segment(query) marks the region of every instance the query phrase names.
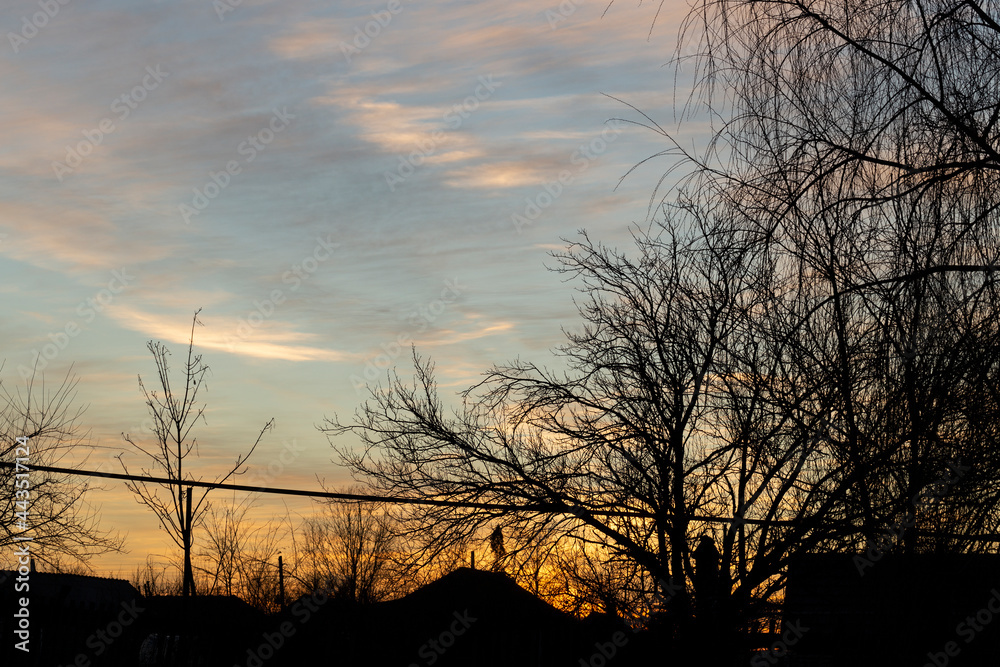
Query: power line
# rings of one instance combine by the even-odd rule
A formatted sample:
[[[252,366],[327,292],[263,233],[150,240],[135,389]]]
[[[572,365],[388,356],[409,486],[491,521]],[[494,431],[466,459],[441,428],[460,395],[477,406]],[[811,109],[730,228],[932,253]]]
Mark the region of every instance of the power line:
[[[574,509],[567,506],[553,503],[537,503],[529,505],[519,505],[391,496],[266,487],[195,480],[182,480],[167,478],[38,465],[34,465],[28,468],[32,471],[41,471],[79,476],[95,477],[190,487],[197,487],[238,491],[342,500],[437,506],[512,511],[561,512],[571,514],[583,512],[595,515],[610,516],[628,516],[652,518],[651,514],[638,512]],[[0,467],[14,468],[15,463],[0,461]]]
[[[523,505],[390,496],[266,487],[195,480],[180,480],[167,478],[38,465],[32,465],[29,470],[71,475],[181,486],[307,497],[340,500],[466,508],[516,512],[559,513],[563,514],[644,518],[657,518],[653,513],[637,511],[588,509],[581,507],[572,507],[564,503],[538,503]],[[737,521],[757,525],[791,525],[796,522],[789,520],[773,520],[739,519],[691,515],[690,519],[703,522],[726,523]],[[15,467],[16,463],[0,461],[0,467]]]
[[[476,507],[486,509],[542,509],[541,505],[520,507],[509,505],[398,497],[282,488],[264,487],[248,485],[167,478],[48,466],[32,465],[30,471],[42,471],[79,476],[96,477],[190,487],[196,487],[262,493],[334,499],[405,504],[418,504],[459,507]],[[14,463],[0,461],[0,467],[15,467]]]

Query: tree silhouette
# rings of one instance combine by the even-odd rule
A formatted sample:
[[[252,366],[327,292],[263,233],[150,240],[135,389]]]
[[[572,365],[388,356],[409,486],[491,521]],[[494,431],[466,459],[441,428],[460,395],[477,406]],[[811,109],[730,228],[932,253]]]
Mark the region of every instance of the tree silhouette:
[[[204,591],[208,594],[234,595],[263,612],[276,612],[280,610],[278,559],[283,541],[289,534],[288,526],[279,519],[273,519],[263,522],[254,522],[249,511],[255,506],[251,496],[238,501],[234,498],[227,504],[209,508],[202,533],[200,557],[206,566],[197,569],[202,575]],[[286,576],[294,577],[296,572],[286,572]]]
[[[160,389],[148,390],[139,375],[139,384],[152,420],[154,443],[145,445],[124,432],[122,437],[132,448],[144,456],[149,462],[139,470],[144,476],[161,475],[177,481],[202,479],[184,468],[185,459],[196,449],[197,440],[190,435],[198,420],[204,418],[205,405],[197,406],[198,393],[204,386],[204,376],[210,370],[193,351],[195,325],[201,324],[198,319],[199,310],[194,313],[183,375],[183,389],[179,391],[172,388],[169,361],[170,352],[161,342],[149,341],[147,347],[153,356]],[[182,485],[155,485],[140,481],[125,483],[140,503],[152,510],[174,543],[181,549],[183,556],[183,594],[194,595],[194,573],[191,562],[192,529],[201,522],[207,508],[208,487],[194,501],[192,488],[185,489]],[[220,483],[245,472],[244,466],[263,436],[274,425],[272,419],[265,424],[246,454],[238,455],[232,468],[213,481]],[[126,473],[131,472],[122,455],[119,460]],[[160,489],[167,491],[165,499]]]
[[[1000,90],[1000,28],[994,3],[869,1],[859,3],[709,0],[697,3],[686,24],[686,35],[698,40],[692,109],[704,102],[718,128],[705,155],[689,154],[647,115],[643,124],[662,135],[689,175],[654,208],[654,223],[635,230],[632,252],[594,244],[586,234],[557,257],[559,270],[578,280],[580,324],[554,352],[556,369],[523,360],[495,366],[451,407],[438,394],[433,365],[414,352],[414,381],[391,374],[387,386],[376,386],[350,423],[331,418],[324,429],[333,438],[351,431],[366,445],[361,451],[336,446],[342,461],[371,484],[395,495],[494,504],[495,508],[422,507],[410,511],[408,523],[441,550],[503,527],[509,562],[527,564],[563,543],[606,552],[640,567],[653,609],[667,611],[681,629],[698,594],[695,539],[710,534],[718,551],[719,632],[745,628],[783,586],[786,567],[799,554],[827,550],[861,550],[884,542],[892,526],[902,526],[899,549],[983,550],[976,538],[1000,515],[999,448],[1000,318],[998,225]],[[933,503],[916,502],[951,466],[963,471],[961,481]]]
[[[406,592],[406,584],[402,580],[396,558],[397,539],[394,535],[392,519],[376,504],[364,502],[333,501],[323,504],[323,513],[306,519],[303,526],[300,552],[298,556],[298,578],[303,581],[308,591],[329,590],[336,597],[366,604],[390,598]],[[352,487],[347,492],[358,491]]]
[[[96,508],[87,502],[88,484],[64,475],[34,470],[35,466],[61,466],[72,451],[75,463],[81,461],[81,453],[89,447],[86,436],[79,423],[84,408],[75,408],[77,379],[69,372],[55,388],[47,386],[43,378],[29,377],[23,389],[12,391],[0,386],[0,460],[11,463],[12,467],[0,467],[0,483],[6,491],[0,495],[0,547],[12,554],[16,536],[31,536],[31,557],[56,568],[64,558],[85,565],[93,556],[121,549],[122,538],[99,527]],[[19,522],[16,514],[24,510],[28,519]],[[23,469],[15,467],[19,458]],[[26,498],[27,502],[19,506],[18,501]],[[27,492],[22,498],[17,491]],[[26,438],[23,445],[17,439]]]

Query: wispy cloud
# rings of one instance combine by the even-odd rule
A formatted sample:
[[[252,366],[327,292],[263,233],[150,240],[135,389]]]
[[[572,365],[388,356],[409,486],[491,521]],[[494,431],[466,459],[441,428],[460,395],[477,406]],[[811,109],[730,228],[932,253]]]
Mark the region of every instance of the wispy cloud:
[[[241,356],[288,361],[328,361],[335,362],[357,359],[359,355],[336,350],[301,344],[316,341],[319,335],[292,331],[289,326],[272,322],[267,325],[253,331],[253,336],[243,339],[236,336],[235,325],[230,331],[218,326],[197,328],[195,332],[197,347],[206,349],[222,351]],[[170,317],[125,306],[109,308],[109,315],[125,328],[139,332],[151,338],[178,344],[187,344],[191,334],[191,324],[176,317]]]

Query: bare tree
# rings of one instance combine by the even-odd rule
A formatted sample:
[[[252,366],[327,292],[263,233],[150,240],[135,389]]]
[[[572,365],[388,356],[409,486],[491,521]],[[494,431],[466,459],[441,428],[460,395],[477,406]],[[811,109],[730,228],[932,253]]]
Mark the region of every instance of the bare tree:
[[[207,594],[236,595],[251,605],[265,612],[273,612],[280,609],[278,559],[282,544],[288,536],[288,527],[283,521],[275,520],[254,523],[248,514],[255,504],[249,496],[238,502],[234,500],[221,508],[211,507],[204,528],[202,559],[207,565],[199,569],[203,575],[204,589]],[[285,576],[294,576],[294,572],[288,572]]]
[[[875,206],[904,192],[934,196],[924,188],[940,182],[994,183],[998,163],[997,124],[1000,119],[1000,72],[995,68],[1000,46],[997,2],[990,0],[861,0],[850,4],[828,0],[699,0],[688,17],[684,35],[698,46],[691,57],[698,68],[694,101],[706,101],[721,125],[717,138],[720,150],[737,149],[740,159],[718,164],[718,173],[759,187],[760,198],[746,204],[759,205],[769,218],[777,212],[765,198],[775,196],[794,206],[788,197],[807,192],[819,180],[846,175],[856,183],[865,176],[872,187],[866,199]]]
[[[549,576],[545,586],[536,593],[554,605],[577,616],[585,616],[591,613],[602,613],[638,622],[650,612],[653,601],[649,596],[656,587],[646,580],[647,574],[633,560],[612,554],[608,550],[592,548],[582,549],[567,545],[559,545],[552,553],[546,564]]]
[[[146,597],[169,595],[176,596],[182,594],[182,578],[168,579],[167,571],[175,567],[171,563],[156,563],[152,556],[147,556],[145,563],[136,567],[129,580],[132,585]]]
[[[546,548],[564,538],[632,561],[649,573],[648,582],[678,610],[686,609],[691,514],[710,503],[702,490],[716,481],[711,465],[720,455],[703,447],[702,425],[715,409],[708,399],[714,389],[716,360],[739,318],[740,298],[757,279],[743,255],[719,253],[665,227],[663,236],[637,235],[637,260],[584,240],[561,258],[564,270],[579,275],[589,299],[578,307],[586,325],[557,352],[568,371],[560,374],[529,363],[495,367],[484,382],[466,392],[462,410],[449,418],[435,391],[431,366],[416,358],[417,382],[411,389],[396,378],[387,391],[375,387],[353,426],[330,420],[330,436],[354,430],[368,446],[363,453],[339,448],[343,461],[374,484],[391,493],[498,505],[497,509],[461,509],[435,507],[413,511],[411,529],[432,536],[439,549],[502,525],[513,544],[507,549],[514,561],[531,562],[514,555]]]
[[[1000,332],[997,292],[998,126],[1000,116],[1000,35],[995,4],[944,0],[835,2],[708,0],[697,3],[685,29],[700,40],[693,103],[705,101],[718,129],[706,155],[691,155],[668,143],[692,168],[672,204],[656,208],[659,230],[637,232],[634,256],[583,240],[558,257],[561,269],[581,279],[586,297],[578,306],[583,325],[556,351],[558,370],[523,361],[496,366],[452,408],[439,398],[431,364],[414,353],[416,376],[411,384],[392,373],[387,387],[376,387],[351,424],[329,419],[326,433],[359,435],[363,448],[336,447],[343,462],[373,485],[392,494],[480,503],[476,508],[424,507],[409,512],[408,530],[426,535],[429,555],[503,528],[509,564],[530,564],[555,544],[575,544],[579,554],[604,553],[635,565],[654,589],[630,603],[668,611],[682,625],[695,611],[690,596],[724,629],[742,628],[783,585],[784,568],[797,554],[826,549],[865,548],[901,524],[902,549],[966,549],[998,516]],[[917,507],[913,500],[953,465],[964,475],[946,499]],[[695,578],[694,542],[703,536],[701,554],[718,553],[717,575]]]
[[[44,379],[29,378],[24,388],[11,392],[5,387],[0,388],[0,458],[12,466],[0,468],[0,484],[4,490],[0,497],[0,548],[14,545],[14,538],[23,533],[31,537],[31,557],[55,567],[65,559],[84,565],[94,556],[121,549],[122,541],[118,535],[99,528],[97,508],[88,503],[87,492],[90,488],[86,481],[64,475],[34,470],[34,466],[65,466],[72,453],[74,462],[79,463],[90,446],[79,422],[84,409],[75,407],[77,380],[70,373],[55,387],[47,386]],[[26,521],[17,520],[17,512],[23,511]],[[21,446],[17,438],[27,438]],[[22,465],[21,470],[14,464],[19,460]]]
[[[855,488],[832,511],[860,524],[861,545],[878,540],[886,526],[904,522],[903,547],[911,551],[921,544],[920,532],[934,523],[934,548],[984,548],[969,538],[996,520],[999,499],[993,489],[1000,470],[995,444],[997,356],[998,184],[1000,149],[1000,28],[997,3],[959,0],[865,0],[849,3],[789,0],[706,0],[696,3],[683,32],[697,46],[691,110],[708,112],[717,122],[711,148],[704,156],[685,153],[674,143],[671,152],[688,160],[693,172],[684,189],[702,207],[729,207],[740,227],[756,232],[755,252],[775,255],[782,281],[799,285],[785,306],[788,316],[782,354],[796,354],[794,377],[811,379],[796,396],[810,400],[831,461],[853,479]],[[950,520],[914,510],[912,498],[941,475],[946,463],[960,461],[970,470],[945,503]]]
[[[323,513],[306,519],[303,526],[298,568],[299,576],[309,590],[327,589],[332,591],[335,597],[367,604],[398,596],[406,591],[397,567],[392,522],[379,506],[364,502],[333,501],[323,504]]]
[[[484,382],[464,392],[462,407],[449,415],[435,388],[432,366],[415,356],[416,382],[410,387],[395,375],[389,388],[375,387],[352,425],[330,419],[326,431],[333,436],[353,431],[366,445],[361,451],[338,447],[341,458],[351,469],[388,493],[485,504],[480,508],[429,507],[411,510],[408,529],[428,536],[428,549],[440,549],[503,528],[507,546],[504,558],[516,576],[554,544],[569,541],[584,555],[604,553],[603,563],[628,562],[645,573],[638,579],[650,588],[621,598],[633,607],[621,615],[642,616],[641,608],[669,612],[681,628],[693,611],[689,596],[713,601],[713,620],[733,629],[746,627],[783,585],[783,570],[791,558],[806,551],[863,544],[897,520],[904,504],[950,461],[982,461],[977,499],[983,500],[996,467],[987,448],[986,414],[978,406],[970,415],[969,392],[986,391],[997,375],[995,319],[983,305],[993,287],[981,281],[956,289],[935,288],[934,316],[910,331],[926,337],[917,377],[894,357],[892,339],[902,331],[890,307],[900,302],[858,289],[838,294],[830,273],[756,241],[756,231],[725,206],[706,217],[699,206],[674,211],[694,230],[682,234],[672,224],[636,237],[637,259],[584,240],[559,257],[563,269],[580,277],[586,297],[578,306],[584,323],[558,351],[562,373],[524,362],[492,368]],[[719,552],[719,582],[699,592],[692,549],[700,535],[707,535]],[[899,431],[900,389],[934,379],[915,401],[921,422]],[[923,443],[918,469],[900,478],[900,464],[915,436]],[[966,519],[978,510],[982,519],[995,510],[962,501]],[[595,577],[591,590],[598,600],[610,584]],[[835,255],[838,266],[854,267],[846,249]],[[605,595],[602,607],[618,614],[617,601]],[[945,358],[943,349],[962,354]]]
[[[153,422],[153,444],[143,444],[124,432],[123,439],[149,462],[139,470],[144,476],[163,475],[179,482],[186,480],[201,480],[184,467],[185,460],[197,448],[197,440],[190,435],[198,419],[204,419],[204,405],[198,405],[198,393],[204,386],[204,377],[210,368],[193,351],[194,327],[200,323],[197,316],[200,311],[195,311],[183,374],[183,388],[179,390],[172,388],[169,361],[170,352],[161,342],[149,341],[147,345],[157,369],[159,390],[148,390],[139,376],[139,384]],[[183,552],[183,595],[194,594],[194,576],[191,563],[192,529],[201,522],[207,508],[208,487],[201,491],[195,501],[193,488],[186,489],[181,485],[155,485],[140,481],[126,484],[140,503],[152,510],[172,540]],[[272,419],[265,424],[246,454],[237,455],[233,467],[213,480],[219,484],[246,471],[245,464],[266,432],[274,425]],[[122,455],[118,458],[126,473],[131,472]]]

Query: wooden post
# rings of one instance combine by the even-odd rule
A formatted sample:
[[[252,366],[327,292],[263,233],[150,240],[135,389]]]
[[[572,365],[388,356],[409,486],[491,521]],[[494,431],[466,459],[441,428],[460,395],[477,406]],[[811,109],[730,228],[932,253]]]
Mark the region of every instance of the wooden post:
[[[285,594],[284,587],[283,564],[282,556],[279,553],[278,557],[279,577],[279,601],[280,609],[283,613],[285,609]]]
[[[181,608],[180,644],[177,648],[180,660],[186,664],[187,656],[191,655],[192,647],[192,612],[188,598],[195,595],[191,562],[192,532],[192,496],[193,488],[187,487],[185,510],[182,523],[182,537],[184,553],[183,578]],[[179,486],[179,493],[183,493],[183,488]]]
[[[189,551],[188,544],[188,531],[186,517],[186,513],[183,513],[185,505],[185,490],[183,486],[177,485],[177,491],[178,511],[183,514],[179,517],[181,524],[183,558],[182,575],[182,597],[185,598],[189,595],[187,575],[187,559]]]
[[[195,595],[193,576],[193,571],[191,561],[192,535],[192,493],[193,489],[188,487],[186,497],[186,508],[183,529],[184,564],[183,583],[183,596],[186,597]]]

